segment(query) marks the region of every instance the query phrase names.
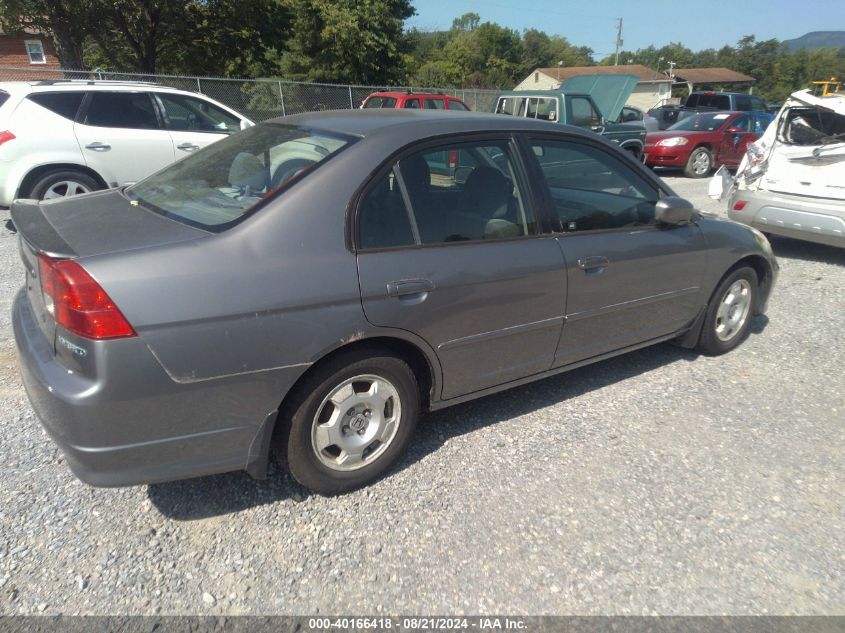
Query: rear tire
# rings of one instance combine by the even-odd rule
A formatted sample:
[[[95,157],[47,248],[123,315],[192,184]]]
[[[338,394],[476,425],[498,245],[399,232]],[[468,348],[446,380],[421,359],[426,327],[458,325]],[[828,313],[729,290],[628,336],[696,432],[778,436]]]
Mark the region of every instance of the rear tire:
[[[61,169],[48,172],[37,178],[27,192],[22,192],[22,197],[34,198],[40,200],[69,197],[98,190],[102,188],[100,184],[90,176],[80,171],[68,169]]]
[[[320,367],[297,388],[290,406],[286,408],[290,416],[288,420],[283,419],[274,439],[274,449],[296,480],[311,491],[326,495],[333,495],[356,489],[377,479],[401,457],[410,442],[420,411],[420,394],[417,380],[411,368],[404,360],[385,351],[376,349],[364,349],[338,356]]]
[[[706,355],[720,355],[732,350],[740,344],[747,336],[757,299],[758,289],[758,275],[752,267],[744,266],[732,271],[723,278],[713,295],[707,309],[704,322],[697,349]]]
[[[697,147],[691,153],[684,170],[685,175],[692,178],[702,178],[707,176],[713,168],[713,160],[711,152],[705,147]]]

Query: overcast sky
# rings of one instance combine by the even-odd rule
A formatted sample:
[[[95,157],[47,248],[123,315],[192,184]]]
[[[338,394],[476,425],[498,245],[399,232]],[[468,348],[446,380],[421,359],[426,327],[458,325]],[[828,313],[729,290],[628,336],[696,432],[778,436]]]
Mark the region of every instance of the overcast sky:
[[[444,30],[449,28],[454,18],[468,12],[478,13],[483,21],[491,21],[519,31],[530,28],[564,36],[573,44],[592,48],[597,60],[614,52],[616,18],[623,18],[623,49],[634,50],[653,44],[657,47],[679,40],[694,51],[706,48],[719,48],[726,44],[734,45],[744,35],[753,34],[759,40],[774,39],[783,40],[798,37],[810,31],[829,30],[845,30],[845,0],[768,0],[710,0],[695,2],[683,0],[599,0],[592,2],[560,0],[524,0],[517,2],[502,0],[411,0],[418,13],[406,25],[423,30]]]

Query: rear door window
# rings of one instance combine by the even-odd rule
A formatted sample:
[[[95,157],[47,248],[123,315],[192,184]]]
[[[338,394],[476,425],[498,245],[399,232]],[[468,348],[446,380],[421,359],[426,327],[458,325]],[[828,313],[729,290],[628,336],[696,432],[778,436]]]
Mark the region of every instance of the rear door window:
[[[464,105],[461,101],[455,100],[449,100],[448,103],[449,109],[454,110],[467,111],[470,109]]]
[[[441,98],[425,98],[425,109],[445,109],[445,100]]]
[[[158,120],[151,96],[144,92],[98,92],[90,93],[90,98],[83,123],[90,126],[135,129],[159,129]]]
[[[420,103],[419,99],[410,99],[405,102],[405,103],[403,107],[405,108],[412,109],[420,109]]]
[[[67,119],[74,120],[84,97],[84,92],[43,92],[29,95],[29,100]]]
[[[536,227],[525,192],[518,179],[511,146],[506,140],[451,144],[427,149],[403,158],[371,188],[362,201],[359,214],[359,243],[362,248],[385,248],[418,244],[427,245],[512,238],[536,234]]]

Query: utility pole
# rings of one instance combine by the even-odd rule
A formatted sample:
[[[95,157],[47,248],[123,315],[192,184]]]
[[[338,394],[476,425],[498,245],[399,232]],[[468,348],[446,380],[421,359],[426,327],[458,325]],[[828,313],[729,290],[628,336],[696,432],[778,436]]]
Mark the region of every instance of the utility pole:
[[[669,68],[669,78],[674,78],[674,73],[673,69],[676,64],[673,60],[668,62]]]
[[[614,65],[618,65],[619,55],[619,50],[623,43],[622,34],[622,28],[623,20],[621,17],[617,19],[617,32],[615,50],[615,61]]]

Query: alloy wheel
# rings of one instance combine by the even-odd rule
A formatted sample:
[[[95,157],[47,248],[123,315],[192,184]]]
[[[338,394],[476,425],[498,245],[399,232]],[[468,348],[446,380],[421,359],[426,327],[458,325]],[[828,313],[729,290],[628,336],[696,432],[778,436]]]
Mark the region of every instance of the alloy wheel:
[[[318,408],[312,424],[312,449],[322,464],[333,470],[348,471],[359,469],[373,462],[385,452],[395,437],[401,420],[401,401],[396,387],[384,378],[374,375],[360,375],[346,380],[331,390]]]

